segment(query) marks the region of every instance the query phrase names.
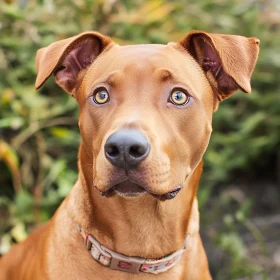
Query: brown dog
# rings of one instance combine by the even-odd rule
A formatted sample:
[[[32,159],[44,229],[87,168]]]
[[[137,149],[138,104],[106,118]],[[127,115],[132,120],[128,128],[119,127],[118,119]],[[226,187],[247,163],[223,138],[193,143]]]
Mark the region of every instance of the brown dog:
[[[259,39],[230,35],[211,34],[195,30],[179,42],[166,45],[150,45],[118,46],[109,38],[95,32],[86,32],[74,37],[56,42],[38,51],[36,60],[38,72],[35,88],[39,89],[52,73],[57,83],[77,100],[80,109],[79,124],[82,140],[79,152],[79,178],[72,190],[50,221],[32,234],[24,243],[15,246],[0,262],[0,279],[99,279],[103,280],[110,279],[211,279],[205,254],[199,234],[199,217],[196,196],[197,188],[202,169],[202,157],[207,147],[212,129],[212,115],[221,100],[228,98],[237,88],[247,93],[251,91],[250,80],[258,55]]]

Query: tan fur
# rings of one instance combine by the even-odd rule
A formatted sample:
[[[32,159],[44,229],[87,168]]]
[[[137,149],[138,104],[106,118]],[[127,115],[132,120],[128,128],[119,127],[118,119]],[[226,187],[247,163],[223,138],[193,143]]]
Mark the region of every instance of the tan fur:
[[[117,46],[111,39],[95,32],[88,32],[53,44],[39,51],[37,57],[38,76],[36,82],[36,88],[40,87],[52,73],[56,74],[58,68],[68,54],[83,40],[91,40],[94,47],[98,45],[98,56],[90,66],[80,71],[76,87],[65,89],[76,98],[80,108],[79,123],[82,140],[79,152],[79,177],[71,192],[63,202],[52,219],[45,225],[36,231],[24,242],[16,246],[0,260],[0,279],[109,279],[139,280],[166,279],[194,280],[201,279],[211,279],[205,254],[199,234],[199,217],[196,196],[197,189],[202,170],[202,157],[208,145],[212,129],[212,116],[217,100],[215,82],[200,67],[200,58],[193,55],[196,36],[208,41],[222,60],[224,70],[244,91],[250,91],[250,79],[258,54],[258,41],[239,36],[211,34],[202,32],[192,32],[177,44],[153,45]],[[151,193],[159,195],[172,191],[177,185],[183,185],[182,189],[176,197],[170,200],[159,200],[148,193],[138,197],[130,198],[118,196],[102,197],[97,190],[105,191],[125,178],[125,172],[114,167],[104,156],[104,145],[107,138],[120,128],[133,128],[142,131],[150,141],[151,149],[149,156],[136,168],[131,171],[130,175],[134,182],[143,185]],[[82,238],[76,229],[77,224],[107,247],[125,255],[149,258],[159,258],[180,249],[187,234],[191,234],[185,253],[175,267],[163,273],[156,275],[141,273],[135,275],[106,268],[94,261],[83,245]],[[173,87],[184,87],[193,97],[191,103],[185,108],[178,108],[166,102]],[[90,99],[93,91],[97,86],[106,84],[111,95],[111,102],[103,106],[95,106]]]

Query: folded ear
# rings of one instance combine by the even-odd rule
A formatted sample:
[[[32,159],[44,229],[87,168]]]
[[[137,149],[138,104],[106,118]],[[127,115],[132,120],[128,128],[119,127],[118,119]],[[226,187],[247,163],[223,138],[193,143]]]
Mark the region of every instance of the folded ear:
[[[219,101],[226,99],[235,91],[238,89],[250,94],[251,90],[250,79],[258,57],[260,40],[256,38],[248,38],[241,36],[234,35],[214,34],[198,31],[194,31],[186,35],[184,39],[177,43],[190,53],[202,68],[212,87],[217,94],[217,97]]]
[[[75,96],[75,90],[78,86],[82,78],[85,73],[84,69],[86,69],[106,47],[113,43],[111,39],[96,32],[86,32],[76,36],[53,43],[47,47],[38,50],[36,58],[36,65],[38,73],[35,85],[36,89],[39,89],[45,82],[51,74],[54,74],[57,84],[63,88],[67,92]]]

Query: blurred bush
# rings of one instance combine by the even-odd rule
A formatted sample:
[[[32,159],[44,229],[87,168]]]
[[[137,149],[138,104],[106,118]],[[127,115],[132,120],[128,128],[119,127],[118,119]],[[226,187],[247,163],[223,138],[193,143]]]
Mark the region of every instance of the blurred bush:
[[[151,43],[164,43],[180,39],[190,30],[199,29],[211,32],[237,34],[261,38],[261,53],[252,81],[253,92],[251,96],[239,93],[222,103],[214,118],[214,131],[210,145],[205,157],[205,170],[202,185],[200,189],[200,206],[205,207],[209,195],[220,185],[224,188],[236,179],[245,175],[255,179],[262,177],[277,180],[277,162],[280,162],[280,85],[279,81],[280,59],[279,47],[280,43],[280,3],[272,0],[232,0],[167,1],[159,0],[144,1],[136,0],[68,0],[36,0],[0,1],[0,171],[0,233],[1,239],[0,254],[9,249],[11,243],[21,241],[33,227],[49,219],[59,204],[70,190],[77,177],[77,151],[80,140],[77,125],[77,107],[74,100],[64,92],[50,79],[40,92],[35,92],[34,83],[36,75],[35,64],[35,56],[38,49],[53,42],[87,30],[96,30],[112,37],[120,44]],[[236,230],[237,223],[247,221],[247,210],[242,213],[242,205],[248,201],[239,202],[237,213],[232,216],[223,214],[228,210],[222,205],[217,205],[219,214],[224,215],[225,227],[215,234],[217,244],[232,256],[219,273],[214,271],[219,279],[232,279],[263,270],[250,263],[245,266],[242,239]],[[202,211],[202,221],[209,224],[209,220]],[[220,198],[223,192],[213,192]]]

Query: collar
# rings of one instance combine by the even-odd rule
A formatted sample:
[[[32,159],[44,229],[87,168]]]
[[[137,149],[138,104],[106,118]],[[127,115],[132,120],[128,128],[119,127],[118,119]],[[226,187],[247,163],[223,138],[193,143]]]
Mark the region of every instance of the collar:
[[[82,228],[78,224],[77,228],[84,240],[85,245],[87,249],[95,260],[101,264],[112,269],[132,273],[136,273],[143,272],[157,274],[168,270],[176,264],[186,249],[187,240],[188,240],[191,234],[188,234],[181,249],[168,255],[161,258],[153,259],[146,259],[144,258],[127,256],[116,252],[100,244],[94,237],[89,234],[85,233]]]

